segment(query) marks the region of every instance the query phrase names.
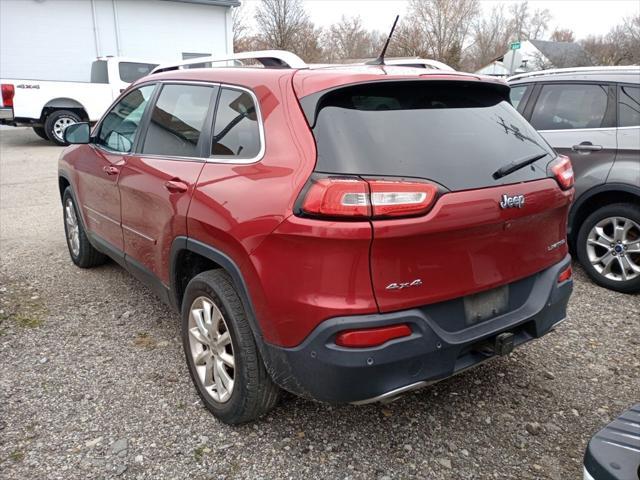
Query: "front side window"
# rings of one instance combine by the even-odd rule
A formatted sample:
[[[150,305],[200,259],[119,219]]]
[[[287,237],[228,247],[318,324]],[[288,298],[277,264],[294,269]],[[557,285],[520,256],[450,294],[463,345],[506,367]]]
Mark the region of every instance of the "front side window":
[[[158,64],[154,64],[131,62],[119,62],[119,72],[120,78],[123,82],[130,83],[134,82],[143,77],[149,74]]]
[[[148,129],[142,150],[142,154],[151,154],[188,157],[200,157],[199,141],[215,91],[213,87],[205,86],[174,84],[169,84],[164,86],[152,111]]]
[[[555,84],[543,86],[531,117],[531,123],[537,130],[552,130],[598,128],[605,127],[605,116],[607,108],[607,86],[591,84]]]
[[[241,159],[251,159],[257,157],[260,151],[261,144],[257,109],[252,97],[248,92],[229,88],[221,88],[216,114],[214,133],[212,141],[212,156],[219,157]]]
[[[620,87],[619,100],[619,127],[640,126],[640,87],[623,85]]]
[[[132,151],[136,134],[139,128],[144,111],[156,85],[148,85],[134,90],[121,99],[104,118],[101,124],[95,143],[107,149],[115,152],[128,153]]]

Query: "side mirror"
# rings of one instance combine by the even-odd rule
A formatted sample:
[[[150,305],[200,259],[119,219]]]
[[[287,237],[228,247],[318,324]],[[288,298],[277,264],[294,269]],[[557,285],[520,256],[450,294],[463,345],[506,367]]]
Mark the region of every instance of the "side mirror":
[[[72,144],[86,144],[90,143],[90,129],[89,124],[85,122],[72,124],[64,129],[63,136],[65,143]]]

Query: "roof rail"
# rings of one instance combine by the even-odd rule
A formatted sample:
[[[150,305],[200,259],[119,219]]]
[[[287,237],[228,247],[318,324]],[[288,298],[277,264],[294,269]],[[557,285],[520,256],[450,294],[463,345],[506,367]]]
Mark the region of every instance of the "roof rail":
[[[151,73],[157,73],[174,70],[184,69],[185,67],[194,66],[209,65],[203,68],[217,68],[210,64],[221,62],[231,62],[237,60],[256,60],[262,64],[265,68],[290,68],[295,69],[309,67],[302,59],[293,53],[281,50],[263,50],[259,51],[242,52],[221,57],[215,57],[211,56],[194,58],[177,63],[163,64],[155,68]]]
[[[564,68],[552,69],[528,72],[515,75],[508,78],[507,81],[536,76],[555,74],[574,73],[604,72],[636,71],[640,71],[640,67],[636,65],[631,65],[629,66],[602,66],[582,67]]]

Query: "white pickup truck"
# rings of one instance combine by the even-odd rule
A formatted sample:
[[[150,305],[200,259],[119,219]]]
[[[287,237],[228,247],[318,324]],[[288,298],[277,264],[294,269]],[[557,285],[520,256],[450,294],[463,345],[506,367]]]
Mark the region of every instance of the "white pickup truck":
[[[65,145],[62,134],[67,125],[78,122],[96,122],[111,104],[129,84],[151,72],[158,64],[119,57],[100,57],[91,64],[91,82],[46,81],[22,79],[0,79],[2,98],[0,105],[0,124],[15,126],[31,126],[36,134],[59,145]]]

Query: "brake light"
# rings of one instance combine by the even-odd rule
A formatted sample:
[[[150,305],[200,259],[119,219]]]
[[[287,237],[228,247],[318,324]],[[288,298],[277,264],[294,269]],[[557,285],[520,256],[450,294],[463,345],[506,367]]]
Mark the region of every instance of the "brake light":
[[[572,277],[572,268],[573,267],[569,266],[559,274],[557,281],[557,283],[561,283],[568,280]]]
[[[363,218],[378,218],[416,216],[426,213],[433,204],[438,192],[438,187],[430,183],[411,181],[399,181],[368,179],[357,177],[321,177],[314,174],[301,204],[301,209],[303,213],[315,216]]]
[[[369,194],[368,187],[365,181],[353,178],[331,177],[327,178],[312,179],[302,207],[305,212],[314,215],[337,217],[368,217],[370,213]]]
[[[0,87],[1,91],[3,106],[8,107],[13,107],[13,102],[15,91],[14,85],[10,84],[2,84]]]
[[[335,343],[340,346],[351,348],[363,348],[379,346],[391,340],[398,338],[406,337],[411,335],[411,330],[409,326],[405,324],[397,325],[376,328],[343,331],[337,335]]]
[[[562,189],[566,190],[570,188],[574,185],[574,174],[571,162],[568,156],[559,155],[558,158],[551,163],[550,168],[559,184]]]

